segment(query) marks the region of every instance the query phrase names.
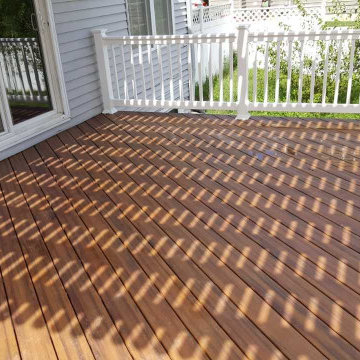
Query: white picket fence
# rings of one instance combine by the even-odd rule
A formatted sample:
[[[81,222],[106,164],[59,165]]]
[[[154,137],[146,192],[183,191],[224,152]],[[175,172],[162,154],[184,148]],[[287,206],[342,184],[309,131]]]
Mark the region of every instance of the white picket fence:
[[[94,30],[94,35],[104,108],[104,113],[114,113],[119,107],[140,108],[158,108],[236,110],[238,114],[238,119],[249,119],[249,111],[257,110],[278,111],[331,112],[360,113],[359,94],[354,101],[353,82],[359,80],[359,63],[355,63],[355,46],[360,46],[360,31],[336,31],[259,33],[249,32],[248,26],[240,26],[236,34],[204,34],[157,36],[125,36],[119,37],[107,36],[105,30]],[[347,75],[346,101],[340,102],[340,81],[345,71]],[[204,64],[201,54],[206,47],[210,55]],[[215,74],[212,63],[215,59],[219,64],[219,71]],[[315,88],[321,79],[321,97],[315,96],[318,92]],[[130,53],[130,69],[126,66],[125,55]],[[335,90],[332,97],[327,96],[331,84]],[[292,84],[294,72],[298,73],[297,84]],[[145,77],[145,65],[150,72],[150,78]],[[164,77],[164,66],[169,68],[168,76]],[[175,85],[179,90],[179,97],[174,96]],[[120,54],[123,60],[120,67],[117,58]],[[274,94],[270,94],[271,81],[273,81]],[[205,81],[210,91],[204,94]],[[182,55],[185,48],[187,56],[185,61]],[[343,69],[345,63],[348,58],[348,68]],[[215,81],[219,90],[215,95]],[[155,90],[158,84],[161,89],[160,93]],[[205,77],[203,67],[208,68]],[[279,95],[286,92],[285,99]],[[178,57],[174,65],[173,56]],[[304,96],[304,92],[309,92],[308,97]],[[284,74],[284,62],[287,69]],[[258,76],[261,70],[263,77]],[[322,51],[325,55],[319,57]],[[225,86],[225,76],[228,80]],[[252,80],[248,81],[251,73]]]
[[[276,7],[262,8],[264,7],[234,9],[232,14],[235,24],[248,24],[250,31],[262,31],[265,29],[268,31],[274,31],[289,30],[293,31],[310,30],[316,30],[320,29],[321,20],[326,18],[325,17],[326,10],[325,5],[319,4],[320,5],[304,6],[304,13],[295,5]]]
[[[308,5],[304,6],[304,13],[295,5],[279,6],[266,8],[262,7],[237,8],[231,3],[197,8],[195,9],[190,9],[190,16],[192,20],[190,26],[192,33],[204,33],[217,27],[222,24],[227,24],[231,23],[235,32],[236,26],[245,24],[249,26],[250,31],[262,31],[265,29],[268,31],[280,31],[289,30],[293,31],[310,30],[316,30],[320,29],[320,25],[321,19],[325,20],[326,8],[325,3],[314,5]]]
[[[233,11],[232,7],[230,3],[226,4],[222,4],[213,6],[202,7],[204,6],[199,7],[195,9],[191,9],[192,11],[191,17],[192,21],[191,28],[194,33],[202,33],[206,28],[213,27],[220,23],[220,24],[230,20],[229,19],[232,15]]]
[[[29,102],[48,103],[48,94],[40,52],[38,41],[34,38],[0,38],[0,67],[4,72],[3,76],[6,90],[8,96],[11,100],[23,102]]]

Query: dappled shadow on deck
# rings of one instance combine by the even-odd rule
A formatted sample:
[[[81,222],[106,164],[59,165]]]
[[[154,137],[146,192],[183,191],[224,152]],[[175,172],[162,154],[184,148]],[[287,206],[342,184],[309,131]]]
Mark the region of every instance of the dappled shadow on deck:
[[[25,358],[171,359],[235,359],[316,358],[351,359],[360,358],[360,168],[360,126],[355,122],[253,118],[246,122],[239,122],[230,117],[167,114],[119,113],[115,115],[99,116],[37,145],[0,163],[0,338],[8,340],[0,343],[0,354]]]

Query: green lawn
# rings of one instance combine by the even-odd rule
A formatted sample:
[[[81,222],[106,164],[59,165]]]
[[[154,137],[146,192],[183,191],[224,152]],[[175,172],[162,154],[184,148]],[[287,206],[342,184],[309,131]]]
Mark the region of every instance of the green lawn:
[[[324,26],[327,28],[345,27],[350,28],[355,28],[356,26],[356,22],[354,21],[347,21],[336,20],[332,21],[329,21],[325,22]]]

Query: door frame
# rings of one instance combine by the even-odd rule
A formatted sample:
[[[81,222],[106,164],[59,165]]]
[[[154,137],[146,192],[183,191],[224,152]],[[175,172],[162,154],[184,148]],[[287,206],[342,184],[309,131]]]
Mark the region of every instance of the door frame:
[[[60,55],[53,10],[51,0],[33,0],[38,23],[39,32],[48,82],[49,90],[52,102],[53,110],[18,124],[13,125],[7,100],[4,103],[4,97],[6,94],[3,80],[0,72],[0,99],[2,106],[1,116],[4,130],[0,135],[0,160],[12,154],[22,150],[38,142],[37,139],[43,137],[42,135],[49,130],[67,122],[70,120],[70,110],[65,86],[65,82]]]

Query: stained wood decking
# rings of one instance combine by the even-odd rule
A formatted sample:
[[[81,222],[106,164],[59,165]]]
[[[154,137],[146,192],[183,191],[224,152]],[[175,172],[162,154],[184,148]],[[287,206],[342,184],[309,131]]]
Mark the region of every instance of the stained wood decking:
[[[254,118],[247,122],[237,122],[228,117],[164,114],[121,113],[111,116],[100,116],[60,134],[0,163],[0,359],[92,359],[280,359],[360,359],[360,145],[360,125],[354,122]]]

